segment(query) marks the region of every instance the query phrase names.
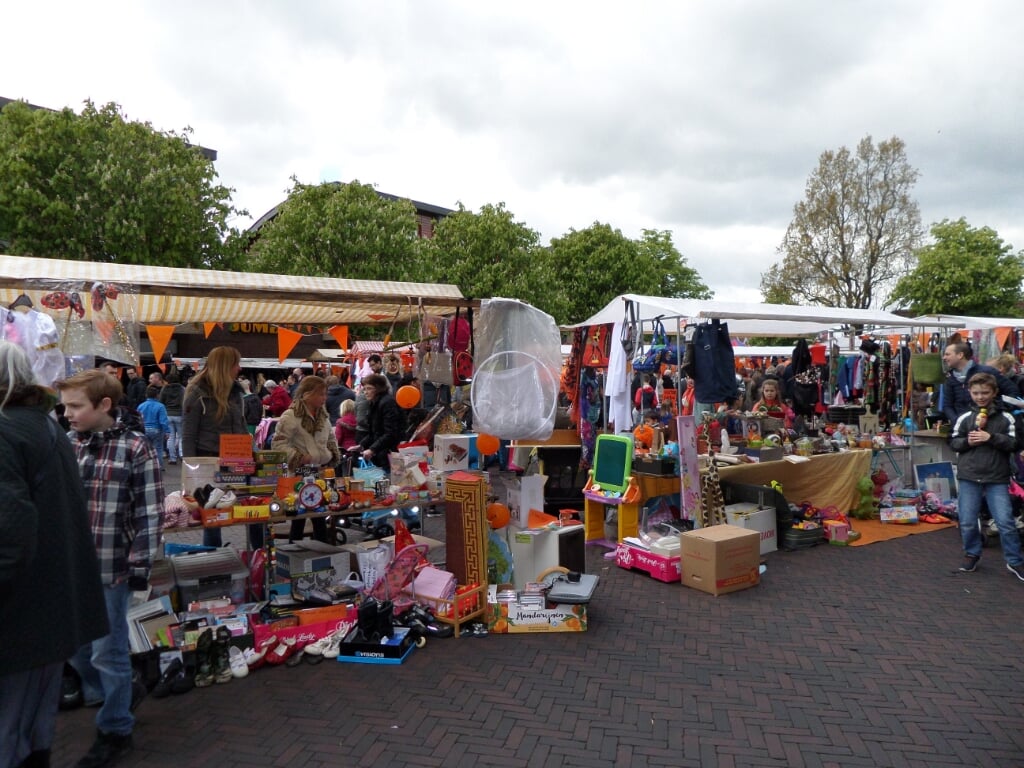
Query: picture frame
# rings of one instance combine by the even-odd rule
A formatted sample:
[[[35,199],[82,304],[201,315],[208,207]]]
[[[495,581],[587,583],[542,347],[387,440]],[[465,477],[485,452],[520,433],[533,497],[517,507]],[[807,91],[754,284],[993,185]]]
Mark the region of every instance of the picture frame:
[[[957,497],[957,487],[953,464],[949,462],[933,462],[931,463],[914,465],[914,472],[917,489],[924,491],[932,491],[938,494],[942,500],[953,499]]]

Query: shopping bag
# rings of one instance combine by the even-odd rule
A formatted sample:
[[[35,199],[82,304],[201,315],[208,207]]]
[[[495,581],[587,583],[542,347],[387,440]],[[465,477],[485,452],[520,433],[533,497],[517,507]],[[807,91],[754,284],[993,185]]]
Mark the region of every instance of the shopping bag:
[[[392,561],[392,550],[386,543],[381,543],[372,549],[357,551],[357,559],[364,592],[372,590],[383,577],[387,566]]]
[[[375,484],[386,477],[386,473],[383,468],[377,466],[361,457],[359,466],[353,468],[352,473],[353,479],[363,481],[365,488]]]
[[[419,376],[422,380],[437,384],[450,386],[454,384],[454,374],[452,352],[447,350],[442,351],[432,350],[425,353],[422,359]]]

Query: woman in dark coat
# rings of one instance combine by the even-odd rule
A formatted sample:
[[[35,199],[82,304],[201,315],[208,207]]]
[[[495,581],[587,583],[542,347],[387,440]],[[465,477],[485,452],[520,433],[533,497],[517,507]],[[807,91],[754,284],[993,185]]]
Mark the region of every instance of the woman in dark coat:
[[[360,445],[363,449],[362,456],[376,465],[387,469],[390,452],[397,450],[398,443],[402,440],[404,423],[401,412],[394,398],[389,392],[388,380],[381,374],[372,374],[362,379],[362,387],[369,406],[367,417],[368,434],[360,440]]]
[[[0,653],[0,766],[25,764],[46,765],[53,740],[64,662],[80,647],[108,633],[106,607],[78,464],[67,437],[50,413],[57,399],[34,382],[31,363],[19,346],[0,340],[0,499]]]

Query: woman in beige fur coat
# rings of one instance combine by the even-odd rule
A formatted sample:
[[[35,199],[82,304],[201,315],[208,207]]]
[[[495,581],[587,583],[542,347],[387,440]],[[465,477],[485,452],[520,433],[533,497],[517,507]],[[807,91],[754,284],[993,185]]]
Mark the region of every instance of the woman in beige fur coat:
[[[272,449],[286,451],[288,465],[293,471],[303,466],[314,466],[318,468],[334,467],[340,459],[340,452],[325,406],[327,395],[326,381],[318,375],[304,376],[295,392],[291,406],[280,416],[271,444]],[[327,542],[327,525],[325,517],[312,518],[314,539]],[[292,521],[290,538],[294,541],[303,537],[306,520],[300,517]]]

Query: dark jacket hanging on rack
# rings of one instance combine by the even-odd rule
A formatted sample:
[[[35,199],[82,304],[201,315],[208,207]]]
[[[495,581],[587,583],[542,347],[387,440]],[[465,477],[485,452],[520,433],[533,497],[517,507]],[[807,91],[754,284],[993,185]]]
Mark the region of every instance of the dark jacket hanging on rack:
[[[728,324],[715,319],[708,324],[701,324],[696,327],[691,343],[694,362],[694,388],[696,401],[703,403],[712,403],[730,401],[737,396],[737,388],[734,353],[728,331]]]

